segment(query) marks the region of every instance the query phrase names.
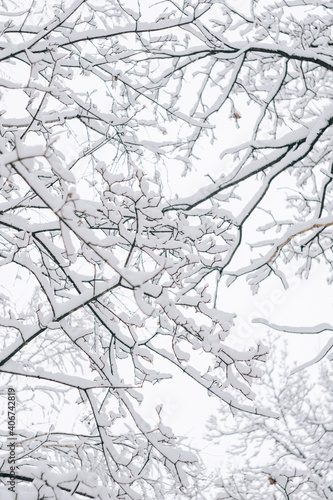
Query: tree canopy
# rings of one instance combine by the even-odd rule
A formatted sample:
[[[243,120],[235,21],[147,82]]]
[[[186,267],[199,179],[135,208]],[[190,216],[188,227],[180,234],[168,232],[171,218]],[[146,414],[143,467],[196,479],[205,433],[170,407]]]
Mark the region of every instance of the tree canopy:
[[[220,488],[219,498],[226,500],[246,498],[257,499],[293,500],[328,499],[332,498],[333,486],[332,465],[332,372],[328,364],[320,365],[318,381],[313,373],[300,372],[291,380],[285,374],[289,372],[288,351],[287,345],[280,352],[273,348],[279,340],[275,337],[269,340],[271,356],[265,368],[260,387],[261,396],[271,408],[275,408],[280,414],[280,420],[267,419],[260,417],[253,419],[243,412],[232,418],[227,413],[225,407],[221,406],[220,414],[211,417],[208,427],[209,438],[217,442],[220,447],[225,447],[230,469],[216,481]],[[227,447],[223,441],[234,436],[233,444]],[[239,457],[243,457],[242,464],[238,462]]]
[[[0,116],[0,172],[1,340],[0,365],[5,389],[11,383],[19,384],[21,394],[46,394],[52,407],[60,407],[75,391],[87,430],[68,434],[56,428],[44,434],[21,429],[17,446],[17,481],[33,482],[38,498],[82,497],[135,499],[204,497],[195,454],[181,445],[163,421],[159,406],[151,424],[140,415],[146,385],[160,383],[171,376],[164,366],[181,371],[233,409],[273,418],[276,414],[255,400],[251,381],[260,378],[268,349],[261,343],[239,351],[232,344],[234,313],[223,311],[220,292],[245,276],[254,294],[268,277],[286,289],[288,285],[287,264],[297,260],[300,275],[306,278],[315,260],[327,265],[328,282],[332,282],[332,172],[332,2],[317,0],[255,0],[247,12],[221,0],[151,1],[65,0],[59,3],[1,1],[0,82],[2,97]],[[272,327],[305,334],[333,329],[327,324]],[[330,353],[332,339],[315,359]],[[5,459],[1,466],[2,478],[7,476]]]

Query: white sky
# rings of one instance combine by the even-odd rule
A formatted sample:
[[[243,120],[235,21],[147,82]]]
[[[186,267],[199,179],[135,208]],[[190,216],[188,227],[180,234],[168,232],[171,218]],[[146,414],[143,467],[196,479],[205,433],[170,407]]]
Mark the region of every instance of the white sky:
[[[332,293],[326,282],[325,269],[324,265],[318,265],[316,270],[310,274],[309,279],[300,281],[293,279],[296,267],[290,266],[287,274],[291,279],[292,283],[288,291],[284,291],[280,283],[271,279],[265,281],[255,297],[242,277],[228,289],[221,288],[218,304],[221,309],[230,312],[236,312],[238,318],[236,326],[232,331],[232,341],[235,347],[242,348],[245,343],[252,345],[259,337],[263,342],[268,330],[265,326],[250,323],[254,316],[263,317],[277,324],[306,326],[332,320]],[[219,403],[213,398],[207,396],[206,391],[193,382],[186,375],[178,374],[175,379],[151,386],[149,390],[150,396],[144,405],[146,417],[148,421],[157,403],[163,403],[164,407],[162,413],[166,424],[170,424],[176,435],[187,435],[195,446],[203,447],[202,435],[208,416],[215,412]],[[213,146],[206,145],[204,153],[205,159],[196,163],[194,172],[189,177],[190,181],[182,177],[178,165],[171,165],[163,174],[170,184],[170,192],[175,191],[170,182],[178,186],[179,196],[185,196],[193,192],[197,185],[202,187],[202,182],[211,182],[205,175],[209,173],[213,178],[220,176],[222,166],[217,154],[225,148],[244,141],[248,133],[252,110],[245,106],[240,111],[242,115],[238,129],[225,110],[225,121],[218,126],[218,143]],[[330,334],[321,334],[317,336],[304,336],[280,333],[281,339],[288,338],[291,358],[299,364],[309,360],[325,343]],[[23,307],[28,295],[28,287],[20,280],[15,280],[16,272],[13,266],[9,273],[0,269],[0,284],[8,288],[8,283],[14,283],[13,298]],[[223,463],[223,452],[210,445],[202,452],[202,456],[210,466]],[[12,111],[16,107],[15,113],[17,117],[21,116],[27,98],[17,99],[17,93],[13,91],[13,96],[8,97],[7,104]],[[251,1],[235,0],[229,4],[243,10],[246,15],[250,15]],[[68,425],[68,415],[65,410],[58,421],[60,427]],[[25,415],[27,423],[37,421],[44,417],[35,415]],[[163,372],[169,370],[168,363],[161,363]]]

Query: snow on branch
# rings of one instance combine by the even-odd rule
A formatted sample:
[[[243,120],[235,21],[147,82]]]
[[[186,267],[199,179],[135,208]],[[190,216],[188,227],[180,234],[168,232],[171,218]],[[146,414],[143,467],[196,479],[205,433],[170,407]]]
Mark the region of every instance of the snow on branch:
[[[250,9],[207,0],[118,2],[81,0],[36,2],[18,11],[15,1],[7,0],[0,9],[0,93],[0,314],[1,340],[0,369],[5,380],[19,384],[27,403],[43,409],[43,419],[57,422],[57,415],[68,403],[77,417],[74,427],[86,430],[69,434],[23,430],[18,447],[23,464],[17,482],[30,478],[42,497],[56,498],[67,493],[105,498],[174,498],[175,491],[187,498],[204,498],[207,484],[197,457],[164,423],[165,413],[158,404],[150,419],[145,416],[150,391],[179,373],[232,409],[252,415],[277,416],[257,399],[254,382],[259,380],[269,352],[261,342],[235,348],[236,315],[223,304],[229,287],[244,276],[255,294],[264,280],[277,280],[288,289],[287,266],[296,261],[299,275],[307,278],[316,260],[327,272],[327,283],[333,283],[332,53],[330,3],[320,1],[254,2]],[[276,329],[311,334],[333,329],[328,324],[292,329],[255,320]],[[320,360],[332,348],[330,342],[315,359]],[[51,403],[39,402],[42,393]],[[208,487],[207,498],[214,496]]]

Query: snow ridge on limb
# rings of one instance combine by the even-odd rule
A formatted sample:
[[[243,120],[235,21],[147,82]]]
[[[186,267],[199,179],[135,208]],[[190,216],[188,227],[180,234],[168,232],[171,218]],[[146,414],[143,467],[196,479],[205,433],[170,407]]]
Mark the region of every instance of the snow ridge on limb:
[[[306,327],[294,327],[283,325],[278,325],[270,322],[263,318],[256,318],[251,321],[254,323],[260,323],[268,326],[268,327],[278,331],[281,331],[295,334],[316,335],[321,333],[325,331],[333,331],[333,325],[326,323],[322,323],[317,325]],[[327,341],[325,346],[321,349],[319,353],[310,360],[292,370],[290,374],[293,374],[317,363],[327,356],[328,361],[333,359],[333,353],[329,354],[333,346],[333,337]]]
[[[313,124],[305,129],[301,128],[292,133],[288,133],[285,137],[277,141],[252,141],[239,147],[238,150],[249,148],[254,150],[269,149],[277,149],[259,160],[251,162],[240,169],[238,166],[228,176],[223,178],[223,182],[217,187],[215,182],[209,186],[201,189],[196,194],[189,198],[172,202],[165,210],[179,209],[183,207],[186,210],[190,210],[212,198],[222,191],[240,183],[257,174],[276,165],[278,169],[276,175],[304,158],[310,152],[326,130],[333,124],[333,104],[327,107],[322,115],[314,120]]]
[[[268,321],[263,318],[256,318],[252,320],[255,323],[261,323],[266,325],[276,330],[299,334],[318,334],[324,331],[328,331],[333,330],[333,326],[328,323],[322,323],[314,326],[306,327],[293,327],[281,325],[277,325]]]

